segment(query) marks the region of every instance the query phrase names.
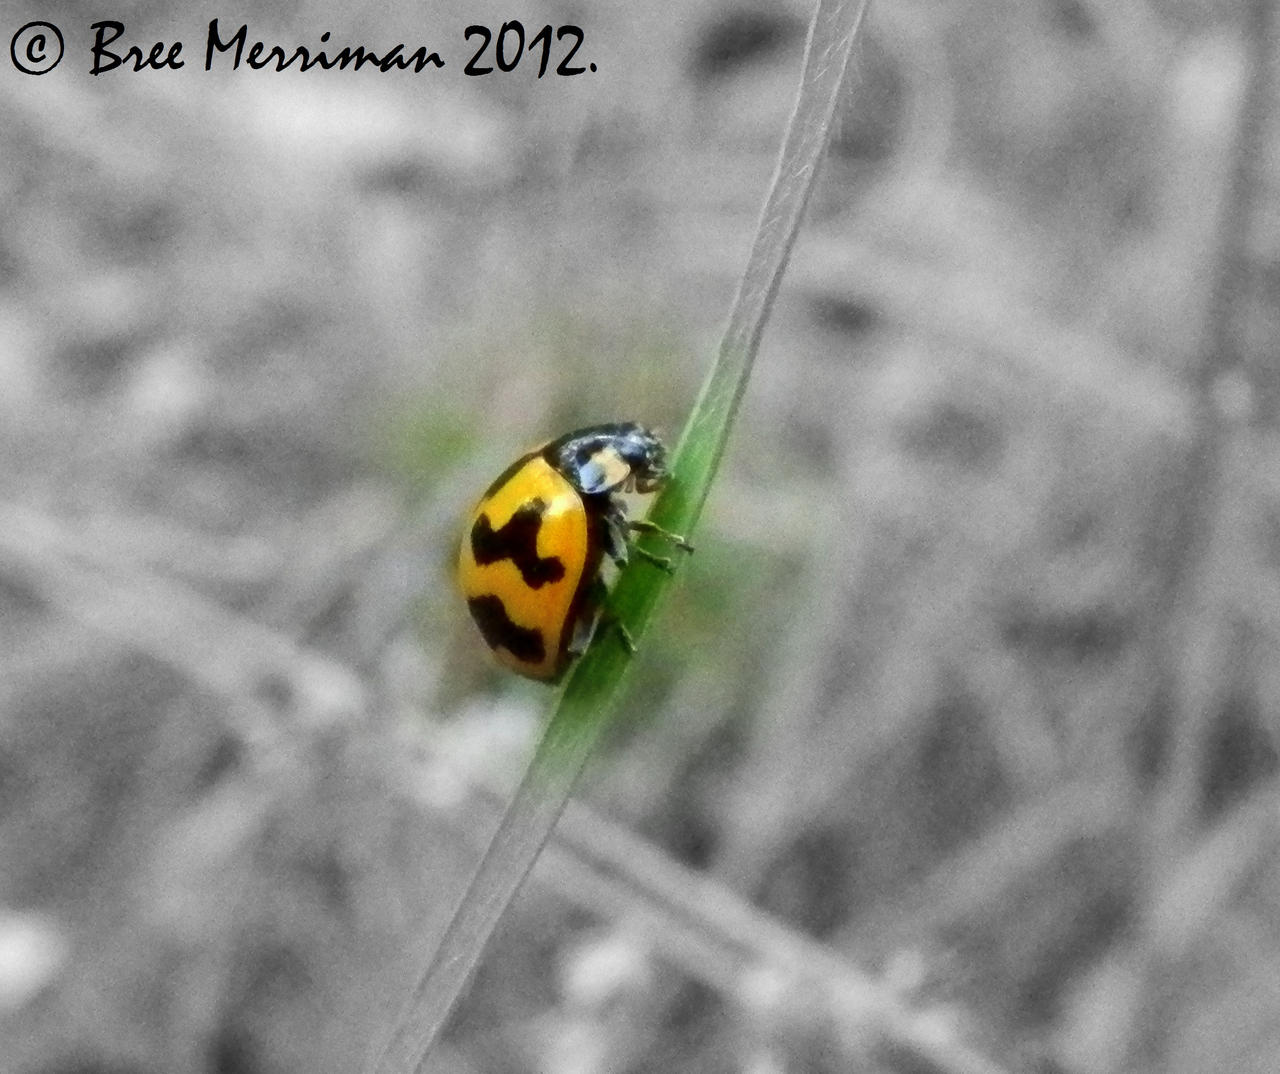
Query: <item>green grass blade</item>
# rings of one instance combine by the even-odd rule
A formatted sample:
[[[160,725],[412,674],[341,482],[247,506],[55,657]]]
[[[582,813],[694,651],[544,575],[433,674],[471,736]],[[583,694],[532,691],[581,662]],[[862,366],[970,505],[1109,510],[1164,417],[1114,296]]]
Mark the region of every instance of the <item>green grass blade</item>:
[[[810,30],[797,99],[748,261],[736,295],[718,357],[707,378],[677,446],[672,463],[673,477],[649,512],[649,519],[668,531],[688,536],[694,532],[722,457],[746,386],[762,335],[830,137],[843,80],[868,0],[820,0]],[[668,579],[651,571],[631,570],[620,580],[610,605],[637,639],[646,627]],[[573,685],[593,669],[585,660]]]
[[[736,295],[720,351],[671,460],[672,476],[648,516],[667,530],[688,535],[694,530],[724,452],[758,347],[829,138],[844,75],[868,0],[819,0],[807,44],[797,100],[746,268]],[[366,1068],[372,1074],[405,1074],[424,1071],[425,1058],[471,976],[496,925],[547,840],[581,770],[609,721],[629,657],[612,631],[604,631],[573,672],[522,781],[448,929],[379,1056]],[[638,561],[622,574],[609,608],[637,640],[644,633],[670,577]],[[643,537],[640,542],[656,552],[667,552],[655,538]]]

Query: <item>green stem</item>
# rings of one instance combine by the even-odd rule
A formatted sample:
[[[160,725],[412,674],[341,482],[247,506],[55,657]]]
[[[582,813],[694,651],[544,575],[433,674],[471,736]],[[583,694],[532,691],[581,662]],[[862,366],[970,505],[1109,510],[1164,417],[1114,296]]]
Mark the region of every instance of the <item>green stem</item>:
[[[705,383],[673,457],[671,479],[653,506],[649,519],[672,533],[692,534],[717,471],[830,134],[844,75],[868,0],[819,0],[810,30],[796,102],[750,256],[736,296],[718,358]],[[610,719],[630,656],[613,632],[603,631],[573,672],[522,781],[452,921],[378,1057],[366,1069],[373,1074],[422,1073],[428,1053],[476,967],[494,928],[550,835],[577,778]],[[636,562],[624,572],[610,601],[610,610],[637,640],[647,627],[670,576],[646,563]]]

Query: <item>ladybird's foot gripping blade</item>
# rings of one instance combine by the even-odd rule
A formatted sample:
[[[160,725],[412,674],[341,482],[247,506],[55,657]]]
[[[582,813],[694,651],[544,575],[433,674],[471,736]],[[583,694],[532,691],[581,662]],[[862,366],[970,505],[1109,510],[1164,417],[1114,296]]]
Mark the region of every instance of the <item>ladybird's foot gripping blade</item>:
[[[637,557],[647,562],[668,574],[675,574],[675,566],[670,558],[653,554],[638,546],[633,546],[632,550]]]
[[[632,521],[628,520],[626,524],[630,531],[638,533],[651,534],[665,539],[675,547],[690,553],[694,552],[694,546],[686,540],[683,536],[672,533],[647,520]]]
[[[582,655],[595,635],[608,630],[616,632],[620,643],[629,655],[635,655],[637,651],[635,641],[627,627],[609,611],[603,610],[587,627],[576,634],[570,650],[574,655]]]
[[[634,640],[628,628],[619,619],[612,619],[609,624],[615,629],[624,648],[627,650],[628,654],[633,656],[637,653],[637,648]]]

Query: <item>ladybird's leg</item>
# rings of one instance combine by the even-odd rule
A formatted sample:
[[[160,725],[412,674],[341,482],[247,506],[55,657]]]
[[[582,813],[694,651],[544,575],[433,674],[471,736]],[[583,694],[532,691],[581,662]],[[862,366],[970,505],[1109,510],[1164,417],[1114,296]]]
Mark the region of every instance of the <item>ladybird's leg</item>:
[[[634,555],[669,574],[674,574],[675,568],[670,558],[657,555],[638,545],[632,544],[625,538],[629,531],[638,529],[647,533],[646,524],[642,523],[637,524],[629,520],[620,512],[615,522],[623,534],[628,547]]]
[[[567,652],[573,659],[581,656],[588,648],[602,620],[606,618],[605,606],[608,593],[608,588],[602,577],[598,575],[590,582],[567,646]]]
[[[632,532],[650,534],[661,537],[676,547],[690,553],[694,552],[694,547],[682,536],[666,530],[656,524],[646,520],[639,520],[633,521],[627,520],[627,528]]]
[[[572,655],[577,656],[583,653],[596,631],[607,628],[616,632],[620,642],[629,655],[634,655],[637,650],[634,640],[624,623],[609,610],[607,602],[609,589],[602,577],[598,576],[592,582],[584,606],[587,611],[576,626],[569,650]]]
[[[628,629],[619,619],[611,618],[610,622],[612,626],[617,632],[620,640],[623,646],[627,651],[629,655],[636,655],[637,648],[633,638]]]
[[[635,655],[637,648],[631,633],[623,622],[606,609],[601,614],[600,620],[602,627],[606,627],[615,632],[620,642],[629,655]]]
[[[620,501],[614,501],[602,518],[602,529],[604,550],[620,568],[626,566],[631,552],[638,557],[669,573],[674,573],[674,567],[668,558],[652,554],[645,549],[631,543],[629,539],[629,531],[636,525],[627,518],[624,504]]]
[[[621,642],[632,656],[637,650],[633,639],[624,624],[607,610],[606,604],[608,589],[603,580],[598,577],[592,582],[590,592],[585,604],[586,610],[576,623],[567,651],[571,657],[576,658],[582,655],[589,646],[598,628],[606,626],[617,631]]]
[[[581,656],[589,646],[601,617],[598,609],[581,616],[575,624],[567,649],[569,656],[575,658]]]
[[[628,521],[625,515],[625,510],[619,503],[611,504],[609,511],[602,516],[601,523],[602,544],[605,553],[619,568],[626,567],[629,558]]]
[[[639,558],[668,573],[674,573],[674,565],[668,557],[656,555],[630,542],[629,535],[630,531],[666,533],[648,522],[633,522],[627,518],[624,505],[620,502],[614,502],[602,519],[602,537],[604,550],[619,567],[625,567],[632,553]]]
[[[668,574],[675,574],[675,566],[669,557],[656,555],[637,545],[632,545],[632,552],[639,558],[647,562]]]

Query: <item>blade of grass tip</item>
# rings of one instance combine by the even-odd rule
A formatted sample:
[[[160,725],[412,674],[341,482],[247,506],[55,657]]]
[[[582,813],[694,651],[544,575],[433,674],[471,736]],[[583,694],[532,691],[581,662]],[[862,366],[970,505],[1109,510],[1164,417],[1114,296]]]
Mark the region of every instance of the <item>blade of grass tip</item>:
[[[868,0],[819,0],[810,29],[797,99],[746,268],[733,303],[724,340],[672,459],[672,475],[649,516],[669,531],[689,534],[693,531],[719,465],[776,294],[829,138],[842,82]],[[593,645],[575,669],[516,793],[432,959],[377,1057],[366,1068],[368,1074],[422,1074],[429,1051],[470,979],[505,908],[514,897],[551,832],[586,761],[606,726],[629,658],[621,645],[607,642]],[[624,572],[610,601],[610,609],[636,639],[643,633],[670,578],[660,571],[632,569]]]
[[[737,292],[717,360],[708,375],[672,458],[672,479],[654,504],[648,518],[669,532],[692,535],[718,469],[754,362],[763,332],[832,132],[840,91],[868,0],[820,0],[811,27],[795,109],[789,124],[749,259]],[[631,572],[621,579],[610,605],[637,639],[647,625],[667,580],[650,572]]]

